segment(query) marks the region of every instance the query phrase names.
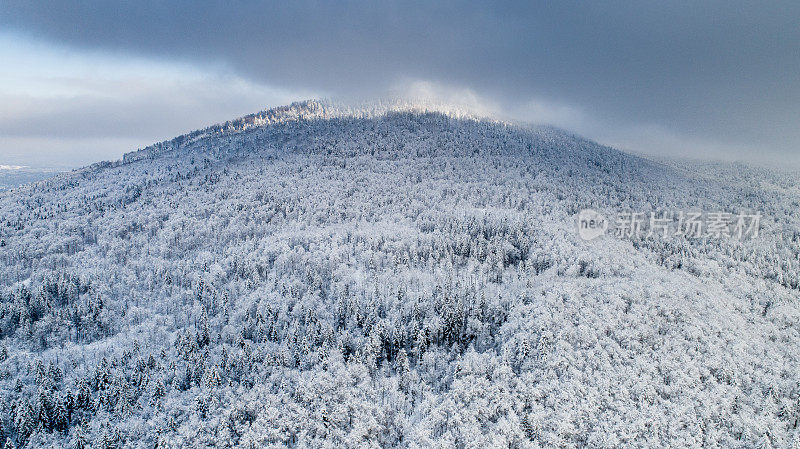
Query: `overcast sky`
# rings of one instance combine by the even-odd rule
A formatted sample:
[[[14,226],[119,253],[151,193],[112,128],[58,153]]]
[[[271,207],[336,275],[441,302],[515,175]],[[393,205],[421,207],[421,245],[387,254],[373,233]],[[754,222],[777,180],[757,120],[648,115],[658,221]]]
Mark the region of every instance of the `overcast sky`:
[[[800,164],[800,2],[671,2],[390,2],[214,2],[114,1],[42,2],[3,0],[0,4],[0,165],[76,166],[119,157],[125,152],[198,128],[270,107],[312,97],[342,99],[424,95],[471,106],[506,118],[555,125],[619,148],[651,154]]]

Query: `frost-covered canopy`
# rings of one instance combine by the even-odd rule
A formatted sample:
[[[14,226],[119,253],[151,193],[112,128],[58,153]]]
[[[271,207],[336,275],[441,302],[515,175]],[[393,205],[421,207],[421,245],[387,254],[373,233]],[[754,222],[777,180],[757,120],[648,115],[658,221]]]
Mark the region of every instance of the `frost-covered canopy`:
[[[264,112],[164,142],[126,156],[0,195],[0,437],[13,447],[622,447],[788,447],[797,439],[800,414],[800,236],[798,176],[738,166],[667,166],[615,151],[553,129],[528,129],[458,113],[395,105],[356,110],[311,101]],[[744,241],[641,238],[582,241],[574,230],[573,216],[584,207],[606,212],[696,209],[725,211],[758,210],[764,215],[760,237]]]

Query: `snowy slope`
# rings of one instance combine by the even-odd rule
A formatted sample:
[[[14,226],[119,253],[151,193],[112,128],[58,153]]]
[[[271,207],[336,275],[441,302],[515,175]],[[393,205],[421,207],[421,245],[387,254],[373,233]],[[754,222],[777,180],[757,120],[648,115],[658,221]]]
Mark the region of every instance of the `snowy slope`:
[[[752,447],[764,444],[785,448],[798,441],[800,410],[800,183],[797,176],[741,167],[707,166],[698,171],[649,161],[549,128],[526,128],[453,111],[393,104],[351,110],[320,102],[304,102],[235,120],[127,154],[123,161],[101,163],[0,195],[0,409],[2,436],[18,447],[244,447]],[[758,239],[579,239],[573,217],[584,207],[604,212],[702,209],[709,211],[760,210],[764,215]]]

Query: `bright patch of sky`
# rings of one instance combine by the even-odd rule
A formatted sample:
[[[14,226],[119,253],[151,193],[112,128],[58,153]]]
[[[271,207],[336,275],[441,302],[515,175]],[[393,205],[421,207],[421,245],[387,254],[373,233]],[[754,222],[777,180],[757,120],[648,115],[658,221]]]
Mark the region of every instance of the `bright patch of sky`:
[[[42,166],[75,167],[97,161],[118,158],[124,153],[179,134],[259,110],[319,95],[314,92],[292,91],[256,83],[237,75],[221,64],[204,64],[203,68],[182,61],[167,61],[88,50],[79,50],[41,42],[16,34],[4,32],[0,36],[0,81],[0,164]]]

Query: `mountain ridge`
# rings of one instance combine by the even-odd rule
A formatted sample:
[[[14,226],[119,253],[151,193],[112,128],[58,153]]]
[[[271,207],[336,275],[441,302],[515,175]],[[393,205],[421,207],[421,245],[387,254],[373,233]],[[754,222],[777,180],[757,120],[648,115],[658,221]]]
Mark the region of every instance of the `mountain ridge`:
[[[84,442],[100,447],[468,447],[651,447],[712,445],[749,448],[766,441],[783,448],[797,438],[794,424],[800,417],[799,353],[800,227],[795,195],[799,180],[775,174],[767,188],[735,179],[736,169],[697,176],[560,132],[423,111],[393,111],[359,115],[300,106],[241,121],[208,135],[200,132],[117,162],[101,164],[0,195],[0,426],[17,447],[63,447]],[[574,216],[587,207],[613,218],[617,212],[762,210],[761,236],[752,239],[606,235],[589,242],[579,238]]]
[[[266,126],[313,120],[326,120],[347,118],[356,119],[370,119],[393,114],[407,113],[418,114],[438,114],[448,118],[473,120],[530,130],[543,130],[581,140],[590,141],[571,132],[550,126],[528,125],[497,119],[487,115],[476,113],[468,108],[442,102],[419,100],[392,99],[355,104],[339,103],[329,100],[309,99],[267,109],[186,133],[122,155],[122,162],[127,163],[147,157],[152,157],[165,151],[170,151],[197,140],[239,133]]]

